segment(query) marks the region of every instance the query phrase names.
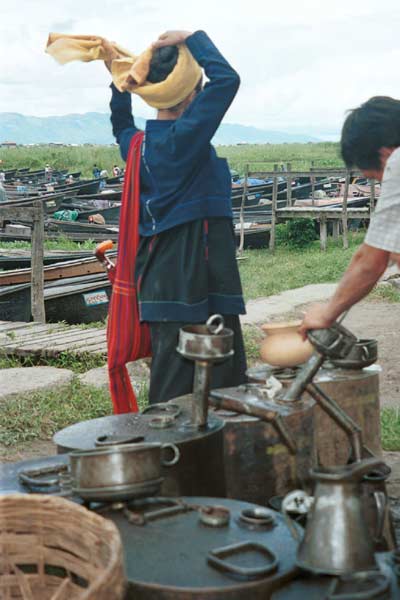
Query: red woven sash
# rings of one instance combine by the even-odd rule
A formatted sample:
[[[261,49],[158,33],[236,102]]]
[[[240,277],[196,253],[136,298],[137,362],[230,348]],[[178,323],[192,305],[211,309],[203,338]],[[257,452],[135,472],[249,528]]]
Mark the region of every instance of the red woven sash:
[[[140,174],[141,145],[143,141],[144,133],[138,133],[132,138],[127,160],[121,206],[117,264],[111,278],[113,282],[112,294],[109,309],[107,332],[109,380],[114,413],[118,414],[138,411],[137,402],[126,367],[126,363],[151,355],[150,331],[147,323],[140,323],[139,317],[135,279],[135,264],[139,241]]]

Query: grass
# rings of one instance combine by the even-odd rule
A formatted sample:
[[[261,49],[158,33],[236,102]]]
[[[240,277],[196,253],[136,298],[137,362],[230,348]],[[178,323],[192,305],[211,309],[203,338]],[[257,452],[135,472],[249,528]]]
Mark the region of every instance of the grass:
[[[76,373],[83,373],[91,369],[103,366],[105,365],[105,359],[100,355],[96,355],[89,353],[82,354],[78,357],[72,353],[66,351],[61,353],[57,358],[49,358],[34,356],[19,357],[13,356],[0,356],[0,369],[21,367],[46,366],[68,369]]]
[[[362,241],[363,233],[350,233],[349,240],[349,247],[346,251],[342,248],[341,241],[329,241],[327,251],[322,253],[319,248],[319,242],[315,241],[308,248],[301,250],[293,250],[284,245],[278,246],[274,254],[264,249],[247,251],[247,260],[239,261],[239,268],[246,300],[272,295],[309,284],[334,282],[338,280],[346,268],[353,254]]]
[[[217,147],[218,155],[228,159],[230,167],[244,174],[246,164],[250,164],[250,168],[254,170],[260,167],[260,162],[264,162],[264,170],[273,170],[274,163],[284,163],[291,162],[293,168],[302,169],[311,167],[312,160],[317,167],[331,167],[344,166],[339,156],[339,147],[337,143],[328,143],[292,144],[265,144],[222,146]],[[33,170],[41,168],[48,162],[56,170],[68,168],[71,172],[81,171],[83,177],[92,178],[92,170],[94,163],[105,169],[111,174],[113,165],[122,163],[118,146],[98,146],[90,145],[75,147],[58,147],[48,146],[22,147],[0,149],[0,157],[3,161],[2,168],[7,169],[29,167]]]
[[[382,446],[385,451],[400,451],[400,413],[399,409],[393,408],[384,408],[381,412],[381,424]]]
[[[94,250],[97,244],[89,238],[83,242],[74,242],[69,237],[61,236],[56,240],[44,240],[44,250],[63,250],[67,251],[78,250],[88,250],[86,251]],[[16,241],[14,242],[6,242],[0,243],[0,251],[3,249],[11,250],[16,249],[22,249],[31,250],[31,243],[23,241]]]

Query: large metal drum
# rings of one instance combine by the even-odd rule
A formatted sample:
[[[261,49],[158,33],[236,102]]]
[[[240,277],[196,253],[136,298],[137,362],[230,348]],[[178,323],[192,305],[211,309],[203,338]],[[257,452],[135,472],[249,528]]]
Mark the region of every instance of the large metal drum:
[[[363,443],[376,455],[381,455],[379,384],[380,367],[375,364],[366,368],[355,370],[332,368],[321,368],[313,380],[333,400],[363,429]],[[350,455],[350,448],[347,436],[330,417],[323,412],[320,407],[316,406],[314,424],[315,454],[321,465],[329,466],[347,463]],[[278,378],[283,385],[290,385],[296,373],[285,370],[277,370],[268,365],[263,365],[248,370],[249,380],[255,383],[263,384],[271,374]],[[302,396],[307,398],[307,393]]]
[[[120,530],[125,556],[125,570],[129,585],[126,600],[245,600],[268,600],[272,592],[294,577],[298,572],[295,561],[297,546],[282,516],[274,511],[246,503],[226,499],[186,497],[166,503],[156,498],[148,504],[130,506],[137,524],[128,522],[129,514],[113,510],[102,512],[103,516],[110,517]],[[140,517],[144,512],[146,516],[140,523]]]
[[[271,600],[300,600],[343,599],[388,600],[400,600],[400,590],[398,580],[398,567],[389,553],[377,553],[376,558],[379,566],[379,570],[362,573],[356,573],[352,576],[340,579],[336,577],[307,575],[306,573],[301,574],[294,580],[284,585],[272,594]]]
[[[193,495],[202,495],[225,496],[225,482],[223,456],[223,421],[215,417],[211,417],[206,428],[199,430],[191,425],[191,405],[176,406],[163,404],[151,406],[148,412],[109,416],[97,419],[81,422],[66,428],[56,433],[53,438],[59,453],[64,453],[73,450],[93,449],[100,444],[106,444],[113,440],[122,441],[159,442],[163,444],[174,443],[180,451],[180,460],[173,466],[163,467],[161,475],[164,479],[160,494],[170,496]]]
[[[254,503],[265,505],[272,496],[283,495],[295,488],[304,486],[308,479],[308,474],[312,465],[313,437],[313,411],[314,401],[308,398],[292,407],[277,404],[273,407],[280,415],[288,431],[297,444],[297,454],[291,453],[283,438],[273,425],[254,417],[224,410],[210,411],[210,418],[213,419],[215,415],[224,420],[224,456],[227,497]],[[235,397],[244,401],[256,392],[250,387],[240,386],[221,390],[213,390],[213,394],[218,393],[224,396]],[[183,407],[191,405],[191,396],[189,395],[170,401]]]

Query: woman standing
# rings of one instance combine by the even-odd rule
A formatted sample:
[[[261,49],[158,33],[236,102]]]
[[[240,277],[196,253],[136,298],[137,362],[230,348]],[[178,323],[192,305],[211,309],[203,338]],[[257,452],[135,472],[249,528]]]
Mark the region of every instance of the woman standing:
[[[166,80],[173,71],[179,59],[179,45],[185,44],[196,61],[204,70],[209,80],[203,88],[201,75],[191,93],[178,103],[158,110],[157,118],[147,121],[141,151],[140,174],[140,214],[139,231],[141,238],[136,260],[136,276],[140,319],[149,324],[153,357],[149,393],[151,403],[161,402],[192,392],[194,364],[176,353],[179,329],[186,324],[206,321],[212,313],[223,314],[226,326],[234,330],[234,356],[213,369],[212,388],[238,385],[245,380],[246,363],[239,317],[245,311],[240,280],[235,256],[236,248],[232,219],[230,174],[226,160],[218,157],[211,142],[239,87],[239,77],[204,32],[171,31],[162,35],[154,45],[147,81],[154,84]],[[129,92],[120,93],[112,83],[111,118],[114,134],[119,145],[122,157],[126,160],[132,139],[138,131],[131,112],[131,96]],[[119,56],[109,45],[110,61],[105,63],[110,70],[112,60]]]

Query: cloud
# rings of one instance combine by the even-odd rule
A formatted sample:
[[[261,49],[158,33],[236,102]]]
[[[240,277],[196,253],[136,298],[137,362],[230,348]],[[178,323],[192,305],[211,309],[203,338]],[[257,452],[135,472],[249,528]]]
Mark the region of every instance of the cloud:
[[[386,0],[378,5],[375,0],[336,0],[330,3],[317,0],[282,0],[278,4],[263,0],[229,1],[202,0],[201,7],[184,0],[136,0],[134,4],[125,0],[59,0],[55,17],[53,0],[19,0],[19,3],[0,3],[0,51],[3,59],[0,77],[0,111],[10,111],[39,116],[93,111],[108,112],[109,92],[109,76],[101,63],[82,64],[74,63],[61,67],[44,52],[48,32],[54,30],[69,33],[89,33],[106,36],[137,52],[143,49],[163,31],[170,29],[205,29],[242,77],[241,89],[227,116],[228,121],[268,128],[285,129],[339,131],[346,110],[359,104],[371,95],[384,94],[400,97],[400,81],[397,75],[400,54],[397,50],[400,25],[400,6],[397,0]],[[153,111],[136,98],[133,102],[134,112],[144,116],[152,116]]]

